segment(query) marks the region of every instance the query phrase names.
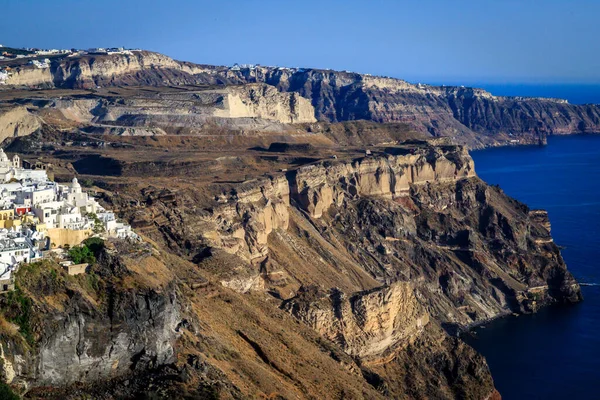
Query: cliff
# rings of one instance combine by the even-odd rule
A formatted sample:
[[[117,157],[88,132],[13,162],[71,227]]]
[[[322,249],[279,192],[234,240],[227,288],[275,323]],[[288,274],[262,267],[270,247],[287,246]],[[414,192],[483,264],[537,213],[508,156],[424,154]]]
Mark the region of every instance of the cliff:
[[[53,61],[50,81],[38,81],[41,86],[67,88],[45,92],[18,91],[3,103],[0,128],[12,147],[54,165],[58,178],[79,174],[94,186],[98,196],[145,237],[145,244],[115,242],[100,253],[89,274],[71,278],[52,262],[23,267],[18,274],[18,291],[0,298],[0,373],[13,388],[31,398],[135,397],[282,398],[442,398],[490,399],[498,396],[485,360],[456,336],[457,332],[503,315],[531,313],[548,304],[580,301],[581,293],[553,241],[546,211],[532,210],[479,179],[467,150],[447,138],[407,141],[407,125],[430,135],[450,136],[473,145],[544,141],[545,135],[595,127],[595,106],[577,107],[558,100],[500,98],[478,89],[423,86],[392,79],[342,72],[258,67],[239,71],[181,63],[153,53],[136,52],[131,55],[90,56]],[[24,67],[11,79],[36,80]],[[111,86],[92,90],[73,90],[96,85]],[[390,144],[355,148],[384,141]],[[143,84],[157,87],[118,87]]]
[[[58,264],[48,260],[23,266],[16,277],[17,290],[4,296],[1,300],[3,330],[1,343],[2,375],[7,382],[23,391],[37,392],[38,388],[50,387],[61,388],[83,382],[91,383],[104,381],[136,372],[142,375],[146,371],[171,362],[174,358],[174,346],[178,336],[176,329],[181,320],[177,295],[171,274],[160,260],[149,254],[133,257],[115,257],[114,252],[104,251],[100,256],[100,262],[86,275],[68,276]],[[161,273],[163,281],[139,275],[142,271],[152,274]],[[132,262],[138,263],[137,268],[127,267]],[[148,252],[142,248],[137,251]]]
[[[55,87],[82,88],[91,88],[101,85],[125,85],[129,84],[144,85],[161,85],[167,83],[175,84],[188,83],[195,83],[194,74],[204,74],[210,71],[199,66],[175,61],[169,57],[157,53],[145,51],[136,51],[131,54],[94,55],[88,55],[77,57],[65,57],[54,59],[50,68],[42,69],[27,65],[21,65],[14,68],[5,84],[12,86],[34,86],[46,88]]]
[[[88,133],[137,136],[205,134],[212,129],[221,128],[230,134],[236,130],[261,133],[287,131],[290,124],[315,123],[314,109],[308,100],[295,93],[283,93],[271,86],[263,84],[250,84],[238,86],[193,88],[167,91],[133,90],[110,91],[106,94],[61,96],[45,98],[26,98],[17,100],[5,106],[6,112],[0,115],[0,133],[7,137],[30,134],[41,126],[41,121],[70,129],[78,128]]]
[[[580,301],[580,288],[566,268],[557,246],[551,241],[547,213],[531,210],[476,178],[472,159],[462,147],[414,143],[386,149],[366,157],[321,161],[282,173],[210,189],[211,197],[200,196],[198,189],[188,188],[171,194],[143,188],[143,204],[126,212],[139,231],[183,257],[195,262],[200,270],[212,274],[222,286],[250,297],[263,293],[285,311],[359,361],[361,375],[383,395],[393,397],[430,396],[440,398],[484,398],[494,395],[493,383],[483,359],[457,339],[447,335],[510,313],[530,313],[550,303]],[[440,370],[451,371],[437,385],[429,384]],[[423,359],[436,361],[426,368]]]
[[[500,135],[500,139],[506,139],[505,135],[511,134],[517,139],[522,135],[562,134],[580,132],[598,132],[600,109],[594,105],[571,105],[561,99],[501,97],[495,96],[481,89],[449,86],[439,87],[409,83],[398,79],[377,77],[352,73],[309,69],[305,70],[275,69],[267,67],[258,67],[237,72],[228,71],[224,74],[229,80],[238,79],[245,82],[265,82],[284,91],[294,91],[312,100],[318,120],[339,121],[365,119],[380,122],[405,122],[417,129],[435,136],[470,136],[474,134]]]
[[[26,107],[20,106],[14,107],[0,107],[0,141],[6,140],[4,139],[30,135],[41,127],[41,122],[39,118],[28,111]]]
[[[276,87],[279,91],[297,93],[312,103],[316,120],[332,122],[359,120],[367,120],[383,123],[406,123],[414,130],[428,135],[453,137],[456,142],[475,147],[512,144],[543,143],[548,134],[588,133],[600,131],[600,108],[595,105],[572,105],[565,101],[556,99],[498,97],[480,89],[447,86],[439,87],[410,83],[397,79],[328,70],[257,67],[235,70],[223,67],[207,66],[175,61],[163,55],[145,51],[137,51],[130,54],[121,54],[59,58],[53,61],[51,68],[41,69],[28,66],[16,67],[6,83],[10,86],[29,86],[49,88],[92,88],[108,86],[160,86],[194,84],[228,85],[237,84],[264,83]],[[299,122],[313,120],[305,107],[300,107],[297,115],[285,115],[284,121]],[[242,99],[229,96],[227,100],[235,110]],[[273,117],[278,106],[258,114]],[[232,115],[243,116],[256,115],[246,110]],[[295,97],[289,101],[300,105],[299,98]]]

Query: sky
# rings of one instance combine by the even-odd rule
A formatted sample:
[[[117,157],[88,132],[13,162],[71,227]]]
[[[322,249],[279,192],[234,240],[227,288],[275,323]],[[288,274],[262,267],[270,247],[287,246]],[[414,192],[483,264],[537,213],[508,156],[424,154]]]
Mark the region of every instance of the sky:
[[[16,47],[65,48],[115,47],[141,48],[161,52],[176,59],[206,64],[229,65],[236,63],[336,69],[396,77],[415,82],[443,84],[508,83],[600,83],[600,0],[306,0],[300,1],[278,0],[169,0],[0,0],[0,44]]]

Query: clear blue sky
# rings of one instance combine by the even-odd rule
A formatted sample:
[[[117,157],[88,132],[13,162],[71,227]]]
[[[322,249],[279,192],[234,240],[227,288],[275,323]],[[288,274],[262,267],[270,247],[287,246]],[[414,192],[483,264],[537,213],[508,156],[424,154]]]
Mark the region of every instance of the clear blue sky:
[[[113,46],[139,47],[164,53],[177,59],[210,64],[256,63],[270,65],[320,67],[394,76],[417,82],[451,83],[498,82],[579,82],[600,83],[600,0],[316,0],[293,1],[283,0],[186,0],[180,1],[126,0],[1,0],[0,43],[19,47],[78,48]]]

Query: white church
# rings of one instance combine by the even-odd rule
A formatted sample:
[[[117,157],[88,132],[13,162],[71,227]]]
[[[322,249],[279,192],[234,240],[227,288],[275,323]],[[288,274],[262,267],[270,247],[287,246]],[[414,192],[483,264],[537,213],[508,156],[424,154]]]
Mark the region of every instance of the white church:
[[[19,180],[21,181],[26,180],[36,182],[44,182],[48,180],[47,172],[44,170],[38,170],[24,169],[20,158],[17,154],[13,156],[12,160],[9,160],[3,149],[0,148],[0,183],[7,183],[13,180]]]

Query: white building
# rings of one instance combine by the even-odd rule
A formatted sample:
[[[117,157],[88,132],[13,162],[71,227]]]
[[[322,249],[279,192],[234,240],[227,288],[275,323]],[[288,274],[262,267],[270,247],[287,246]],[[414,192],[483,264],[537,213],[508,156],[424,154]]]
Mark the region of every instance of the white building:
[[[4,209],[13,208],[16,201],[16,197],[18,193],[23,189],[21,182],[14,182],[12,183],[8,183],[0,184],[0,209]]]
[[[100,207],[98,203],[94,200],[89,198],[89,196],[87,193],[83,192],[81,186],[78,181],[77,178],[73,178],[71,186],[66,196],[66,202],[69,204],[79,208],[82,212],[93,213],[97,213]]]
[[[56,197],[56,186],[43,184],[44,185],[35,185],[21,188],[21,190],[17,191],[15,197],[15,204],[24,207],[31,207],[35,205],[37,206],[44,203],[49,203],[54,201]]]
[[[0,267],[2,264],[9,265],[14,265],[23,262],[27,263],[31,260],[32,256],[32,250],[30,246],[24,241],[17,241],[13,239],[7,239],[0,239]]]
[[[22,168],[20,159],[16,154],[11,161],[2,149],[0,149],[0,183],[10,182],[12,180],[30,180],[36,182],[48,182],[48,177],[45,170],[31,170]]]
[[[54,201],[49,203],[45,203],[33,206],[32,211],[36,217],[40,220],[40,222],[45,224],[48,229],[57,228],[58,226],[58,216],[64,206],[64,201]]]
[[[40,237],[37,233],[30,230],[19,232],[12,230],[0,229],[0,291],[4,291],[12,289],[13,275],[20,263],[28,263],[36,259],[41,258],[41,253],[36,244]]]
[[[84,217],[80,212],[79,208],[75,207],[64,207],[61,213],[58,214],[56,219],[57,227],[63,229],[78,230],[87,229],[91,228],[93,223],[89,221],[89,219]]]
[[[118,222],[114,213],[106,210],[94,199],[84,192],[76,177],[72,179],[71,185],[59,184],[49,181],[45,170],[32,170],[23,168],[20,158],[16,155],[10,160],[1,148],[0,150],[0,210],[14,210],[14,215],[21,217],[27,215],[37,217],[38,222],[45,225],[45,229],[90,230],[94,231],[99,220],[107,237],[130,238],[139,239],[129,225]]]
[[[41,69],[49,68],[51,63],[50,59],[47,58],[41,61],[37,60],[32,60],[27,63]]]
[[[117,221],[114,213],[112,212],[103,212],[97,214],[98,219],[102,222],[105,230],[107,234],[110,234],[111,232],[115,232],[117,228]]]

